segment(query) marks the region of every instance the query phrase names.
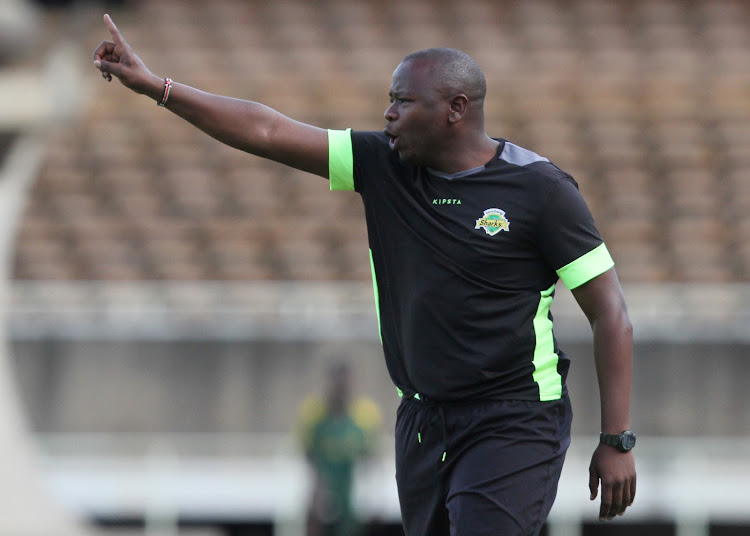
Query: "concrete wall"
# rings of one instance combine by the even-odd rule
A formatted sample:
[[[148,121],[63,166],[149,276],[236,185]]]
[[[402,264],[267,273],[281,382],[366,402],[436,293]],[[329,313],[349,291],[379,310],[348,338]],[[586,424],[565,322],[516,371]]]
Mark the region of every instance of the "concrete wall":
[[[34,430],[43,433],[97,432],[114,433],[284,433],[292,428],[299,402],[310,393],[321,392],[327,362],[342,356],[355,363],[355,382],[360,392],[377,400],[384,411],[386,430],[392,430],[398,397],[386,373],[379,343],[372,341],[327,343],[259,341],[237,342],[78,342],[49,340],[13,342],[12,349],[21,394]],[[633,408],[633,426],[641,435],[676,436],[737,436],[750,434],[750,414],[744,408],[750,364],[747,345],[642,343],[636,345]],[[584,435],[599,433],[598,391],[590,344],[563,344],[573,361],[569,383],[576,416],[573,433]]]

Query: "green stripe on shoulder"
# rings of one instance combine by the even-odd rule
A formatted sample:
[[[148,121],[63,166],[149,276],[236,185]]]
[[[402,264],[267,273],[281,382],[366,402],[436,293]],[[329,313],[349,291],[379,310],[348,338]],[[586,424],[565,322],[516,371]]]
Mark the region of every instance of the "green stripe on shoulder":
[[[557,270],[558,275],[568,289],[573,289],[600,275],[614,266],[614,262],[605,244],[603,243],[594,249],[568,264]]]
[[[354,190],[353,161],[351,134],[351,129],[344,130],[328,130],[329,162],[329,181],[331,190],[339,190],[350,191]]]

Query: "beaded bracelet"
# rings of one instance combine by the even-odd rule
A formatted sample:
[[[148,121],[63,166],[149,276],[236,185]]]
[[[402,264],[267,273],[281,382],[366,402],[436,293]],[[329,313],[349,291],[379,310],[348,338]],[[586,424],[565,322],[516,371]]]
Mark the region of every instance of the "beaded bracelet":
[[[164,107],[166,104],[170,94],[173,82],[171,78],[164,78],[164,91],[160,102],[157,102],[157,106]]]

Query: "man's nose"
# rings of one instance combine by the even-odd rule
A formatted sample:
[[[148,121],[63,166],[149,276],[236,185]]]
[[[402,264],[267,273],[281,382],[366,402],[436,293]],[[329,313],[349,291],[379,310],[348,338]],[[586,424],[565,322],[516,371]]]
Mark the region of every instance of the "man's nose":
[[[395,110],[394,103],[391,103],[386,109],[384,113],[384,117],[389,123],[397,118],[397,114]]]

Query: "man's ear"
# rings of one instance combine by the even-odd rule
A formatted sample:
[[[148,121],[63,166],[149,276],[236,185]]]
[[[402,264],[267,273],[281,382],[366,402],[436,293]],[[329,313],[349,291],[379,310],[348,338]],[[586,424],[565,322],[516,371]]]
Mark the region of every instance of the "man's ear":
[[[467,111],[469,100],[464,94],[458,94],[451,98],[450,103],[450,110],[448,118],[449,123],[455,124],[461,120]]]

